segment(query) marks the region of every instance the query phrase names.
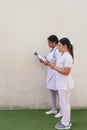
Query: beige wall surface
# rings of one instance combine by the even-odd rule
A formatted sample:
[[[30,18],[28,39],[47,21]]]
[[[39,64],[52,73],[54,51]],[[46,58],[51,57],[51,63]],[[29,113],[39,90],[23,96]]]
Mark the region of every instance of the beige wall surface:
[[[87,77],[86,73],[87,67],[87,39],[86,41],[87,35],[87,0],[0,0],[0,109],[5,109],[28,108],[49,108],[51,105],[51,100],[49,91],[46,88],[45,82],[46,78],[46,68],[40,64],[33,54],[36,50],[42,55],[47,55],[50,49],[48,48],[47,41],[47,37],[52,34],[54,34],[61,38],[66,36],[70,39],[72,44],[74,45],[75,59],[72,71],[72,74],[75,81],[76,87],[72,90],[71,99],[71,107],[87,107]]]

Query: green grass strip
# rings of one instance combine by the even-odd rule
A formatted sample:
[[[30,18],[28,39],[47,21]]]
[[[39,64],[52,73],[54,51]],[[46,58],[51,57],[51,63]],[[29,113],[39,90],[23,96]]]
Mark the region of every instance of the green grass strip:
[[[45,115],[45,111],[47,110],[43,110],[39,109],[41,110],[0,110],[0,130],[57,130],[54,127],[57,122],[60,121],[60,118],[54,118],[54,115]],[[73,109],[72,112],[71,121],[72,119],[72,124],[73,124],[71,128],[71,130],[87,130],[87,109]]]

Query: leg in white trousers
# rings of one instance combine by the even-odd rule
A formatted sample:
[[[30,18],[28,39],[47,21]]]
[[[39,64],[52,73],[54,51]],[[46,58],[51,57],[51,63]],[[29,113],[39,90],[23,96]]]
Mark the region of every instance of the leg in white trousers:
[[[58,95],[58,91],[54,90],[50,90],[51,94],[52,102],[52,110],[55,111],[56,109],[56,95]]]
[[[62,125],[63,123],[66,127],[69,123],[70,121],[70,114],[71,116],[70,107],[70,89],[66,89],[68,90],[58,90],[59,97],[60,107],[61,112],[62,116],[61,123],[62,121]]]

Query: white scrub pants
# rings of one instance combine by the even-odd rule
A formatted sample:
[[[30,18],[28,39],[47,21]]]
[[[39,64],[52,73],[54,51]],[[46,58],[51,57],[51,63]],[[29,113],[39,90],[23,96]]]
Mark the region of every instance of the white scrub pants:
[[[61,121],[63,125],[64,124],[65,126],[69,125],[71,112],[70,107],[70,89],[65,89],[67,90],[61,89],[59,90],[58,91],[59,99],[59,103],[62,117]]]
[[[58,91],[56,90],[50,90],[51,94],[52,102],[52,110],[55,111],[56,109],[56,96],[58,96]]]

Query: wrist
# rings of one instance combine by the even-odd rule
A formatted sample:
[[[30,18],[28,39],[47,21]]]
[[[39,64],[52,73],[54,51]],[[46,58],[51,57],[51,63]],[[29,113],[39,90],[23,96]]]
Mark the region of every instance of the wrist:
[[[54,66],[54,70],[57,70],[57,68],[58,67]]]

